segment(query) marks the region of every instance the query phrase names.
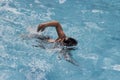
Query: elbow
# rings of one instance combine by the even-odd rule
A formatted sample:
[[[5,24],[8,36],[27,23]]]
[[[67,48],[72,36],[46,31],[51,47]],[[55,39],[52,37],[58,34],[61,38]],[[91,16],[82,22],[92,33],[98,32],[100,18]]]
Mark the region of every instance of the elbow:
[[[57,21],[53,21],[55,25],[55,26],[59,26],[61,24]]]

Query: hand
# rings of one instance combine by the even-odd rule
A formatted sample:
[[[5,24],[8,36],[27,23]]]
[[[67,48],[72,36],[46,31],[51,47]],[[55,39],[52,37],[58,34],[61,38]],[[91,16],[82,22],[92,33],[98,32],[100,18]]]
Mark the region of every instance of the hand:
[[[42,31],[44,31],[46,26],[45,24],[40,24],[37,29],[37,32]]]
[[[63,38],[58,38],[57,37],[56,42],[63,42],[65,38],[66,37],[61,37]]]

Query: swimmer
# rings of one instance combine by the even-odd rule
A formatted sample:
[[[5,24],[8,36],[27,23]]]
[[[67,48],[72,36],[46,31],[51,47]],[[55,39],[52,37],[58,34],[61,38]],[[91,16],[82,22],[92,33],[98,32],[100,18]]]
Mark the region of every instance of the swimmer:
[[[56,21],[50,21],[52,22],[48,22],[40,24],[39,25],[37,29],[37,32],[42,31],[44,31],[46,27],[51,27],[49,26],[54,27],[55,27],[58,35],[58,38],[55,40],[49,38],[47,41],[50,42],[57,42],[61,43],[62,46],[76,46],[77,45],[77,41],[73,38],[69,37],[66,36],[64,32],[60,23]]]
[[[70,51],[75,49],[73,47],[77,45],[77,41],[73,38],[69,37],[66,36],[64,32],[60,23],[56,21],[50,21],[52,22],[48,22],[40,24],[39,25],[37,29],[37,32],[42,31],[44,31],[46,27],[55,27],[56,30],[58,35],[58,38],[55,40],[48,38],[47,37],[47,42],[53,42],[54,43],[55,42],[60,43],[61,46],[66,46],[64,47],[66,48],[63,47],[61,51],[60,52],[59,59],[63,58],[62,57],[67,61],[73,64],[74,65],[78,66],[78,64],[72,57]],[[45,38],[43,41],[46,40]],[[43,49],[43,46],[42,47]],[[45,50],[45,47],[44,48]]]

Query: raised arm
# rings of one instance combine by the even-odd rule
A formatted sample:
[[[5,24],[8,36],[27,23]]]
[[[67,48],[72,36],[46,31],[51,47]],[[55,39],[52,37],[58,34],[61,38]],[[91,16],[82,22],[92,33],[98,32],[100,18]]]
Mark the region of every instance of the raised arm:
[[[46,27],[52,26],[50,27],[55,27],[58,35],[58,38],[55,40],[62,41],[65,37],[66,39],[66,36],[64,32],[63,31],[62,27],[59,22],[55,21],[53,21],[49,22],[43,23],[38,26],[37,31],[38,33],[41,29],[42,32]]]

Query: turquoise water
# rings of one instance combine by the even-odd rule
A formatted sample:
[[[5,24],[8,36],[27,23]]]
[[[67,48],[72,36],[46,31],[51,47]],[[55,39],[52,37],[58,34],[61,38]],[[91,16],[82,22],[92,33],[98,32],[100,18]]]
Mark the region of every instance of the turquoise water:
[[[120,58],[119,60],[120,54],[120,0],[77,0],[31,0],[0,0],[0,80],[119,80],[120,78]],[[50,48],[52,44],[47,45],[46,49],[39,47],[33,47],[38,44],[37,40],[29,36],[33,34],[38,34],[36,31],[37,25],[43,22],[49,21],[56,20],[60,22],[66,34],[67,35],[75,38],[78,42],[77,49],[71,51],[71,58],[75,60],[79,66],[76,66],[65,60],[63,56],[60,60],[59,57],[61,48],[54,48],[56,49]],[[47,28],[44,34],[52,37],[56,39],[57,35],[54,28]],[[26,34],[28,37],[23,38]]]

